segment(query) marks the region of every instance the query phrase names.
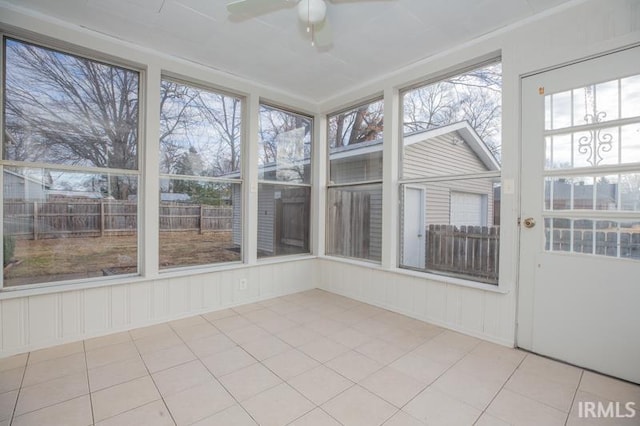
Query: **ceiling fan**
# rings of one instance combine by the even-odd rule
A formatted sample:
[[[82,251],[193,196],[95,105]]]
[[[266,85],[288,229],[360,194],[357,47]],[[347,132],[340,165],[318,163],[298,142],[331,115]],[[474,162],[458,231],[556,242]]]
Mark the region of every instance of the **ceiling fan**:
[[[323,47],[329,47],[332,43],[332,32],[331,27],[327,18],[327,1],[332,3],[338,0],[237,0],[227,4],[227,9],[230,13],[232,17],[253,17],[285,8],[291,8],[297,5],[297,9],[299,20],[305,27],[310,36],[312,46]],[[380,1],[378,0],[367,0],[370,1]]]

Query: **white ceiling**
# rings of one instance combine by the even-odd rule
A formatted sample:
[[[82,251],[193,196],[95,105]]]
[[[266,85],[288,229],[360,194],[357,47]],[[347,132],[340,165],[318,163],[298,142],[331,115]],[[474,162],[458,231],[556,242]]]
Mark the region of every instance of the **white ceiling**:
[[[127,41],[206,65],[297,96],[312,102],[321,102],[357,86],[474,38],[564,3],[570,0],[335,0],[328,7],[328,14],[333,30],[334,42],[330,48],[314,49],[298,22],[296,8],[289,8],[244,20],[230,20],[226,7],[227,0],[4,0],[17,7],[38,12]]]

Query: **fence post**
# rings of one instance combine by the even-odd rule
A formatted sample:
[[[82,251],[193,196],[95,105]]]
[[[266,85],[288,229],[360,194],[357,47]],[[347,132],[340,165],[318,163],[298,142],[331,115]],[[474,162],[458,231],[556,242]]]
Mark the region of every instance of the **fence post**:
[[[204,213],[204,209],[202,204],[200,204],[200,217],[199,230],[199,234],[202,234],[203,232]]]
[[[33,205],[33,234],[34,240],[38,240],[38,202],[34,200]]]
[[[100,204],[100,236],[102,237],[104,236],[105,228],[105,206],[103,201],[101,201]]]

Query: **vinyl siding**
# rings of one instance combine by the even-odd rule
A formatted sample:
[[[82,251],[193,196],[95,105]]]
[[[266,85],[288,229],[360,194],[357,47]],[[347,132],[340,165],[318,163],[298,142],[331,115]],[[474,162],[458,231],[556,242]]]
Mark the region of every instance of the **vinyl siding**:
[[[487,168],[477,156],[461,138],[450,134],[446,134],[409,145],[404,148],[403,169],[403,179],[449,175],[456,175],[488,171]],[[455,136],[457,143],[451,143]]]
[[[258,193],[258,230],[257,247],[259,251],[264,251],[268,253],[273,253],[274,249],[275,215],[275,203],[274,196],[275,188],[270,185],[260,185]]]
[[[233,244],[240,246],[242,245],[242,193],[240,185],[233,185],[231,199],[232,197],[232,224]]]

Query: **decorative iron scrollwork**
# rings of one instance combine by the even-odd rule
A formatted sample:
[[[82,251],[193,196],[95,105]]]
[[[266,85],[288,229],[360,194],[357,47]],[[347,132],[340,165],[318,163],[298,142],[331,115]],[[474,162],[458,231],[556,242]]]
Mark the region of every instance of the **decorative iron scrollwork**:
[[[591,129],[588,135],[580,137],[578,141],[578,151],[580,154],[587,155],[587,162],[592,166],[598,166],[604,158],[603,154],[609,152],[613,149],[613,135],[610,133],[603,132],[603,129]],[[587,124],[596,124],[602,122],[606,117],[606,112],[601,111],[593,114],[586,114],[584,119]]]

